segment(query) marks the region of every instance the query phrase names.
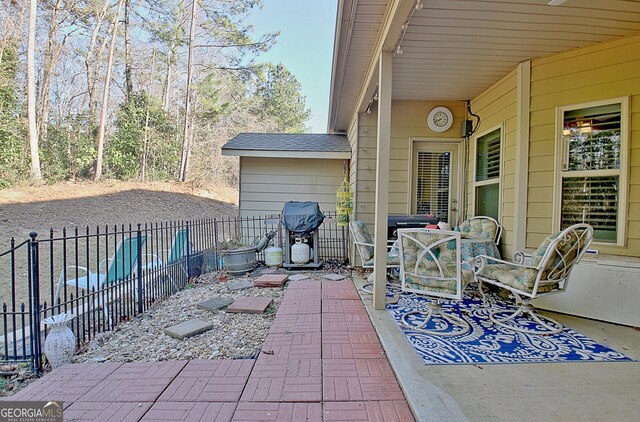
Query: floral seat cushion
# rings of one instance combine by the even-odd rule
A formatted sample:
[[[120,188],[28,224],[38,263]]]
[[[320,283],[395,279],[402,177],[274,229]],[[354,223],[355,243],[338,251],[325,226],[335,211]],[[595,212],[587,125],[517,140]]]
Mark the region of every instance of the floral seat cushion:
[[[442,235],[426,232],[413,234],[415,241],[407,236],[403,240],[403,254],[405,270],[405,285],[411,289],[450,294],[457,294],[457,263],[456,242],[454,238],[433,246],[433,244],[443,239]],[[473,279],[473,272],[466,270],[462,270],[462,290]],[[426,246],[429,250],[424,253]]]
[[[428,272],[424,272],[418,275],[417,274],[405,275],[405,285],[411,289],[450,294],[457,294],[457,281],[455,277],[451,278],[443,279],[439,271],[436,270]],[[461,270],[462,282],[462,289],[463,291],[473,278],[473,272],[470,270]],[[456,268],[449,268],[444,271],[448,272],[453,271],[455,275]]]
[[[399,266],[400,264],[400,260],[398,255],[389,253],[388,255],[387,253],[387,266]],[[363,264],[365,266],[373,266],[374,264],[374,258],[372,257]]]
[[[367,228],[366,224],[362,221],[351,221],[349,225],[356,242],[369,244],[367,245],[356,245],[358,247],[363,261],[367,261],[372,260],[374,253],[374,247],[369,245],[373,244],[373,240]]]
[[[459,229],[461,233],[469,236],[478,237],[489,239],[496,239],[497,228],[496,224],[491,219],[485,218],[475,218],[467,220],[460,224]]]
[[[539,270],[528,267],[520,266],[516,264],[490,264],[485,266],[477,274],[478,277],[499,281],[501,283],[519,290],[528,292],[532,292],[534,287],[536,278]],[[558,283],[554,281],[550,281],[541,280],[537,291],[541,293],[553,290],[558,287]]]

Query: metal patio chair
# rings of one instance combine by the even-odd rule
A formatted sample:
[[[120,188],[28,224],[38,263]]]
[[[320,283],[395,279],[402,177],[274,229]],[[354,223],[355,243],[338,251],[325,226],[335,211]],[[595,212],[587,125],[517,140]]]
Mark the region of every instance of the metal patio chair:
[[[534,298],[546,295],[563,293],[567,288],[571,271],[579,261],[593,240],[593,228],[587,224],[576,224],[547,237],[532,255],[519,251],[514,255],[514,263],[483,255],[476,257],[476,276],[481,289],[483,281],[508,290],[514,297],[518,307],[515,311],[501,309],[490,312],[490,319],[496,324],[520,332],[534,334],[555,334],[563,331],[563,326],[553,319],[539,315],[531,303]],[[528,256],[532,262],[528,265],[524,262]],[[534,328],[528,328],[533,322]]]

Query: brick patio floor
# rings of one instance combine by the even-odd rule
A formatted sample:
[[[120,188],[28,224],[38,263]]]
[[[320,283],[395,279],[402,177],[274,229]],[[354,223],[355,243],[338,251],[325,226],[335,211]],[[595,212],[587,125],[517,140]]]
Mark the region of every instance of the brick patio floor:
[[[8,399],[13,400],[64,400],[64,421],[326,421],[414,421],[413,417],[352,281],[306,280],[298,282],[290,282],[258,360],[205,360],[140,363],[73,364],[58,368]]]

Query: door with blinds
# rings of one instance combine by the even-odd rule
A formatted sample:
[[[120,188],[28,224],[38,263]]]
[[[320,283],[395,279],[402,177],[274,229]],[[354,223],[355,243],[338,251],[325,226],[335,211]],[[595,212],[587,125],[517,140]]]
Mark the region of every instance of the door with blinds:
[[[447,222],[453,224],[457,223],[457,205],[459,200],[458,195],[458,167],[459,145],[455,143],[442,143],[422,141],[413,143],[412,162],[412,178],[411,182],[412,200],[411,213],[425,215],[432,215],[440,221]]]

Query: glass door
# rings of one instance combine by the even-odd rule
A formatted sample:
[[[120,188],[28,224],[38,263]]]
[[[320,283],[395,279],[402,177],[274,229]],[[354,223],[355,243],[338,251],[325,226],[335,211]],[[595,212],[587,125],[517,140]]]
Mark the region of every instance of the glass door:
[[[452,226],[457,222],[458,202],[458,168],[459,145],[451,143],[439,143],[423,141],[413,143],[412,160],[413,164],[412,175],[412,206],[411,210],[413,214],[428,215],[435,217],[438,221],[449,222]]]

